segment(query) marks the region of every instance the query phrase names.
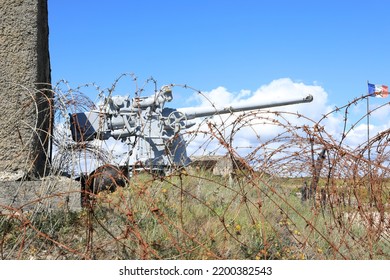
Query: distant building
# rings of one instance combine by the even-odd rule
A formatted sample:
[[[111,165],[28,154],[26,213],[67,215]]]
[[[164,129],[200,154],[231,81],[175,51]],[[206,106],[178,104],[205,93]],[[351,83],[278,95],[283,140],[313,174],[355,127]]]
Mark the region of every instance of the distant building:
[[[189,165],[193,168],[201,169],[206,170],[210,170],[213,175],[225,176],[229,176],[235,173],[237,169],[246,170],[247,166],[242,163],[241,161],[237,160],[233,163],[232,159],[230,155],[215,155],[211,156],[195,156],[191,157],[192,163]]]

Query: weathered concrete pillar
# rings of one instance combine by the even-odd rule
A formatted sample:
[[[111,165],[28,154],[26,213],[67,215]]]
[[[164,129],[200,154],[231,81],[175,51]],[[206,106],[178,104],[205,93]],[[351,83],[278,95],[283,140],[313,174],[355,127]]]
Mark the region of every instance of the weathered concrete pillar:
[[[52,113],[50,85],[50,63],[48,45],[48,21],[47,0],[1,0],[0,7],[0,173],[3,180],[9,174],[14,174],[34,176],[43,176],[47,171],[49,156],[49,151]]]

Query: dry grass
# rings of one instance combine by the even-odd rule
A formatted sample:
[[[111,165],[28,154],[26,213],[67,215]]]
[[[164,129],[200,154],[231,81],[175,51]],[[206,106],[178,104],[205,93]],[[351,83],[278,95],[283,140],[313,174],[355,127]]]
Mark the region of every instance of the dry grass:
[[[147,173],[135,174],[129,181],[127,187],[118,189],[114,194],[102,193],[97,196],[94,207],[80,211],[62,210],[49,212],[39,206],[42,201],[29,201],[40,211],[26,211],[6,205],[0,205],[0,259],[390,259],[390,253],[390,188],[389,176],[390,153],[389,144],[390,130],[383,131],[365,142],[351,147],[346,144],[356,123],[351,125],[348,116],[351,107],[366,100],[364,96],[323,116],[321,120],[311,120],[297,113],[278,111],[249,112],[221,117],[216,120],[205,120],[183,136],[200,144],[195,152],[225,154],[239,162],[235,177],[217,177],[208,170],[174,170],[168,177],[158,177]],[[113,159],[113,155],[98,145],[72,142],[67,131],[68,114],[89,109],[93,105],[83,93],[83,86],[73,89],[69,86],[64,88],[53,87],[55,112],[55,120],[64,126],[51,135],[56,153],[50,166],[53,173],[64,172],[76,177],[82,165],[92,161],[106,163]],[[340,138],[326,131],[325,121],[333,115],[343,115],[344,128]],[[309,185],[316,176],[320,176],[315,197],[303,202],[298,194],[305,180]],[[242,148],[235,146],[234,137],[243,131],[253,133],[259,145]],[[264,126],[270,127],[279,134],[269,139],[262,137],[256,128]],[[94,85],[86,87],[96,89],[100,97],[114,92],[118,79],[111,88],[105,91]],[[316,167],[317,154],[325,148],[326,152],[321,168]],[[366,155],[368,150],[375,151],[369,161]],[[140,95],[145,87],[136,87],[136,94]],[[327,199],[321,200],[322,193]]]
[[[302,202],[293,189],[275,185],[270,178],[265,182],[244,178],[238,179],[233,183],[227,179],[204,173],[180,174],[159,178],[145,174],[137,175],[130,180],[128,187],[119,189],[116,193],[99,193],[94,209],[85,209],[80,212],[59,212],[27,214],[23,217],[3,216],[0,221],[1,227],[0,251],[2,259],[203,259],[388,259],[390,255],[388,225],[388,209],[383,223],[377,219],[371,225],[369,217],[358,216],[359,212],[329,206],[325,208],[317,207],[310,201]]]

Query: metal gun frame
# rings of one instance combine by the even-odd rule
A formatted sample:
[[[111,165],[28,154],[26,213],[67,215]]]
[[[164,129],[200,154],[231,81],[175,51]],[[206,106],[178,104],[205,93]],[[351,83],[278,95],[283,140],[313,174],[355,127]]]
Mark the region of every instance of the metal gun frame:
[[[144,169],[162,171],[179,166],[187,166],[191,161],[187,155],[185,142],[180,132],[196,124],[188,121],[193,119],[221,114],[254,110],[311,102],[313,98],[311,94],[303,98],[296,98],[279,101],[243,105],[239,104],[222,107],[182,108],[176,109],[165,107],[165,103],[173,99],[171,86],[163,86],[159,91],[148,97],[136,97],[131,99],[124,96],[115,96],[107,98],[99,110],[93,110],[89,112],[70,114],[72,138],[75,142],[91,141],[95,139],[104,140],[111,138],[123,141],[129,146],[128,164],[131,170]]]

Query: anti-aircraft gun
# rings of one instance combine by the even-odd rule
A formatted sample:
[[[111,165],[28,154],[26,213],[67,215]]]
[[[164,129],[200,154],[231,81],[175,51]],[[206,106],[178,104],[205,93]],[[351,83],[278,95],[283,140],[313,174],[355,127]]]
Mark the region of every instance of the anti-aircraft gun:
[[[104,140],[111,138],[123,141],[129,146],[129,166],[132,170],[143,169],[163,171],[170,167],[187,165],[191,162],[186,152],[186,144],[180,132],[194,125],[192,119],[220,114],[253,110],[310,102],[314,99],[310,94],[304,98],[298,98],[266,103],[262,102],[248,105],[234,105],[217,108],[213,106],[198,108],[186,108],[176,109],[165,107],[165,103],[173,99],[171,86],[163,86],[159,91],[148,97],[139,97],[131,98],[124,96],[114,96],[106,98],[99,110],[92,110],[88,112],[70,114],[72,138],[75,142],[90,141],[95,139]]]

